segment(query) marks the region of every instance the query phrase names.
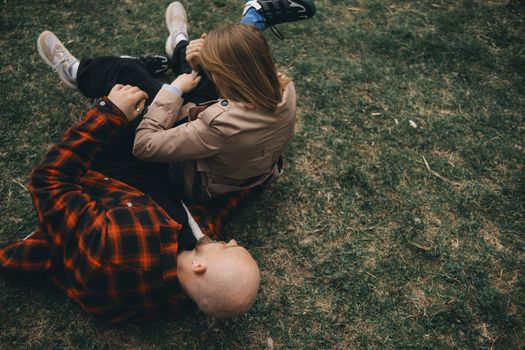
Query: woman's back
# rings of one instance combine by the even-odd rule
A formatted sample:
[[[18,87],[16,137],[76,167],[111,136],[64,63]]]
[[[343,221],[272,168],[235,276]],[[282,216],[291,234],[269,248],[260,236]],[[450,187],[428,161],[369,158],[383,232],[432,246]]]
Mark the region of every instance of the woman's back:
[[[296,106],[296,98],[294,84],[290,81],[286,85],[282,95],[283,97],[276,110],[271,112],[260,108],[250,109],[245,108],[242,103],[228,101],[227,110],[214,117],[209,126],[218,129],[225,138],[224,143],[219,152],[211,157],[197,160],[197,169],[201,178],[199,192],[207,193],[211,198],[222,193],[250,187],[261,183],[272,175],[272,171],[294,133]],[[207,119],[208,115],[205,110],[200,117]]]

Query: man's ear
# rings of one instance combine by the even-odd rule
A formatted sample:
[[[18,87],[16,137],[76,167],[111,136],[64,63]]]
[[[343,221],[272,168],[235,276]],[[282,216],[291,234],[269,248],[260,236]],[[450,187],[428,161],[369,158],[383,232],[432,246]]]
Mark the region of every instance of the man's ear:
[[[197,274],[201,274],[205,272],[207,267],[206,268],[206,264],[201,262],[196,262],[195,260],[194,264],[192,261],[192,271]]]

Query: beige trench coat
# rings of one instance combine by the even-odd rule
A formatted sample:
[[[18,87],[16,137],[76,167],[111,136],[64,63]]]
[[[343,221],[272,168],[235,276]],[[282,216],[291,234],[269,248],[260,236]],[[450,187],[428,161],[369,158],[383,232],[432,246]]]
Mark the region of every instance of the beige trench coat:
[[[148,161],[176,163],[183,184],[185,196],[193,200],[207,200],[222,194],[255,186],[273,177],[278,177],[277,162],[294,132],[296,108],[296,96],[293,82],[289,81],[283,92],[283,98],[275,112],[269,112],[258,109],[249,109],[239,103],[223,99],[206,107],[188,103],[183,106],[183,99],[167,90],[161,89],[148,109],[136,131],[133,153],[137,158]],[[175,123],[188,115],[188,122],[173,128]]]

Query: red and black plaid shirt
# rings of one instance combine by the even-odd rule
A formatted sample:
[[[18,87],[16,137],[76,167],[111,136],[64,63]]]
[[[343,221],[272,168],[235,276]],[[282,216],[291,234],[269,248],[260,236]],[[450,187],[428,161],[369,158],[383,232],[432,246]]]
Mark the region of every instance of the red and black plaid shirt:
[[[95,152],[108,142],[117,129],[126,122],[121,113],[106,99],[106,108],[94,108],[88,112],[84,119],[66,132],[62,140],[50,150],[39,165],[33,170],[29,187],[41,228],[27,239],[16,242],[0,249],[0,268],[10,272],[50,271],[53,281],[88,312],[112,323],[132,318],[148,318],[186,298],[178,282],[176,268],[177,240],[181,225],[174,220],[148,196],[135,188],[97,172],[88,169]],[[189,207],[205,234],[217,238],[222,222],[249,192],[230,196],[223,206],[209,211],[203,206]]]

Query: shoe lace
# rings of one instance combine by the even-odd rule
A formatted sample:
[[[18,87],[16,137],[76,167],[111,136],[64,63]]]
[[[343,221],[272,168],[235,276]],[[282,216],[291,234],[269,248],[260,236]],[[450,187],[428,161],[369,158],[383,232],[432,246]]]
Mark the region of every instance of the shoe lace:
[[[284,40],[284,36],[279,30],[276,26],[269,26],[270,31],[280,40]]]
[[[72,60],[70,54],[69,55],[67,51],[65,51],[63,47],[59,47],[56,51],[59,58],[58,62],[53,66],[53,71],[58,72],[59,68],[70,64]]]

